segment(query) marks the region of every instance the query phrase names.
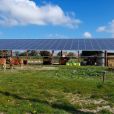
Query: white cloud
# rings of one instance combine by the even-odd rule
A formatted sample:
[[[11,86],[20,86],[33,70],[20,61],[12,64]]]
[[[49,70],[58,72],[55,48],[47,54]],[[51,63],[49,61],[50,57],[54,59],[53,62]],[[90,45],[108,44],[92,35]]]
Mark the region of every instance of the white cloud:
[[[92,34],[90,32],[86,32],[82,35],[86,38],[92,38]]]
[[[78,27],[78,25],[82,22],[78,19],[74,18],[74,14],[72,12],[71,15],[66,14],[58,5],[46,4],[45,4],[42,6],[37,6],[35,2],[34,1],[26,0],[0,0],[0,25],[10,26],[25,25],[31,24],[40,25],[45,25],[50,24],[55,25],[59,25],[71,27]]]
[[[106,26],[100,26],[99,28],[98,26],[97,32],[105,32],[106,30]]]
[[[97,32],[102,32],[111,33],[112,37],[114,37],[114,20],[112,20],[112,21],[108,23],[109,24],[105,26],[101,26],[97,28]]]

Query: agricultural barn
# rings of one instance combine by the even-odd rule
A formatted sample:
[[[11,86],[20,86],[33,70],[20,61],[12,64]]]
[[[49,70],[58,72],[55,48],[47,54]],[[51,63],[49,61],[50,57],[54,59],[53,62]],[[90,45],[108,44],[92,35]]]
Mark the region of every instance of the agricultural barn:
[[[86,60],[86,62],[89,61],[88,63],[94,64],[98,64],[104,66],[110,66],[114,65],[114,52],[113,54],[114,46],[114,39],[0,39],[0,50],[11,50],[11,57],[12,55],[12,50],[45,50],[49,50],[53,52],[54,54],[54,51],[61,51],[61,58],[63,55],[63,51],[77,51],[78,53],[78,59],[83,58],[83,62],[82,63],[83,65]],[[90,52],[94,52],[94,54],[90,54]],[[93,62],[93,63],[91,62],[92,60]]]

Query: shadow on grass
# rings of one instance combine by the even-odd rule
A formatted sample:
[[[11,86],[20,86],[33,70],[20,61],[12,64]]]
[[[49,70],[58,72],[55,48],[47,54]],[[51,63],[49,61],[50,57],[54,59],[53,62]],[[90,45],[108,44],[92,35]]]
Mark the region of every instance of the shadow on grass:
[[[5,91],[0,91],[0,94],[7,96],[10,96],[16,99],[23,100],[29,100],[31,102],[41,103],[45,105],[51,106],[52,108],[59,109],[66,111],[72,114],[95,114],[93,113],[85,112],[77,110],[73,105],[65,103],[60,102],[58,103],[54,103],[50,104],[48,101],[44,101],[39,99],[29,98],[25,98],[20,96],[6,91],[4,92]]]

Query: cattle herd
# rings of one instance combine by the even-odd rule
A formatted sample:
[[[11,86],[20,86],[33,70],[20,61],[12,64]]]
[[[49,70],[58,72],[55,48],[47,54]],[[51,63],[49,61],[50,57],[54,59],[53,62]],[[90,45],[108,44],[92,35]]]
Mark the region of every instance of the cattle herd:
[[[8,63],[11,69],[13,68],[13,65],[20,65],[20,67],[22,67],[23,61],[22,59],[17,57],[18,58],[14,58],[11,57],[7,58],[0,58],[0,64],[5,71],[6,68]]]

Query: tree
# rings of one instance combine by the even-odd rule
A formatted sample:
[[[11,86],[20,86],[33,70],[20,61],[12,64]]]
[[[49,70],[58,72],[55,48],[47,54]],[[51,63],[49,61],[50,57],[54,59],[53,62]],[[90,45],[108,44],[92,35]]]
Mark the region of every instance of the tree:
[[[2,51],[0,49],[0,58],[2,55]]]
[[[74,57],[76,55],[72,52],[70,52],[66,55],[69,57]]]
[[[3,57],[1,56],[5,57],[9,56],[10,51],[8,50],[1,50],[0,53],[0,57]]]
[[[18,55],[21,56],[26,56],[26,51],[22,52]]]
[[[18,56],[19,56],[20,52],[19,51],[15,51],[15,55]]]
[[[58,55],[60,58],[61,54],[61,51],[57,53],[57,57]]]
[[[48,51],[40,51],[40,55],[43,56],[51,56],[51,53]]]
[[[29,52],[29,56],[37,56],[38,55],[37,51],[33,50]]]

